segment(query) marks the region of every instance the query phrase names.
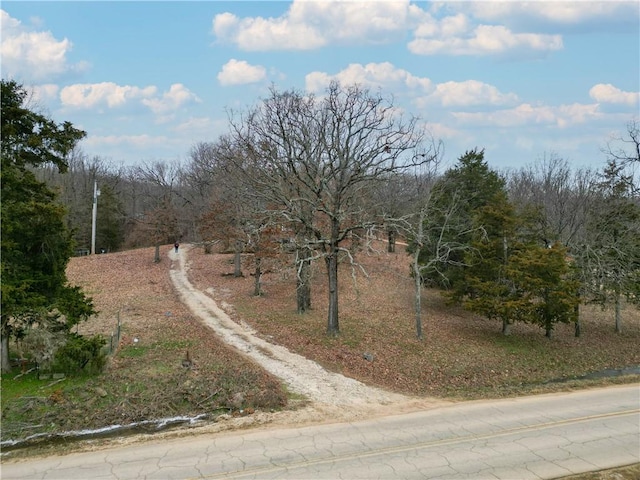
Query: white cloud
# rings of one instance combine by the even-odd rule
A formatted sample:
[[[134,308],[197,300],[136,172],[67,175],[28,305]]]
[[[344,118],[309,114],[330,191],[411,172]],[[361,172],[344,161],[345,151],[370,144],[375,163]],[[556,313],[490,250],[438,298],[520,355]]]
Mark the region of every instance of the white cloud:
[[[168,91],[158,95],[158,90],[156,86],[148,86],[143,88],[127,85],[121,86],[111,82],[103,82],[92,84],[75,84],[63,88],[60,93],[60,99],[63,106],[80,109],[120,108],[139,103],[145,106],[158,115],[165,115],[178,109],[189,102],[197,102],[201,100],[181,84],[173,84]]]
[[[251,65],[245,61],[240,61],[235,59],[231,59],[223,66],[217,77],[221,85],[225,86],[246,84],[260,82],[266,78],[266,70],[264,67],[256,65]]]
[[[48,103],[53,100],[57,98],[59,90],[59,86],[54,84],[43,84],[41,85],[33,86],[33,98],[36,103]]]
[[[436,139],[452,139],[461,136],[461,132],[452,128],[451,126],[436,122],[426,122],[425,125],[426,130]]]
[[[131,86],[121,86],[111,82],[103,82],[94,84],[76,84],[69,86],[63,88],[60,94],[60,98],[63,106],[86,109],[104,106],[112,108],[124,106],[128,101],[154,97],[158,89],[154,86],[150,86],[143,88]]]
[[[562,128],[578,124],[582,124],[590,120],[597,119],[602,116],[596,104],[578,104],[562,105],[557,107],[551,106],[536,106],[529,104],[523,104],[511,109],[504,109],[492,112],[453,112],[452,116],[463,124],[488,126],[509,127],[519,127],[527,125],[555,125]]]
[[[463,14],[459,14],[445,17],[439,20],[427,14],[422,17],[420,22],[414,32],[415,37],[442,37],[446,38],[466,34],[471,28],[469,18]]]
[[[422,77],[416,77],[406,70],[397,68],[389,62],[382,63],[356,64],[351,64],[346,68],[333,76],[323,72],[312,72],[305,77],[306,91],[317,92],[323,91],[333,79],[344,85],[358,84],[368,88],[379,88],[392,91],[405,91],[409,90],[421,93],[426,92],[432,89],[432,84],[430,79]]]
[[[303,50],[316,49],[332,43],[345,44],[380,44],[400,35],[405,31],[410,13],[417,8],[409,5],[409,0],[387,2],[363,2],[355,1],[333,2],[306,1],[294,0],[285,14],[277,18],[248,17],[241,19],[230,13],[217,14],[213,21],[213,32],[219,40],[236,44],[240,49],[256,51],[277,50]]]
[[[213,126],[213,122],[211,118],[205,117],[192,117],[173,128],[174,131],[181,133],[206,133],[210,132]]]
[[[218,38],[227,39],[235,37],[235,31],[238,27],[240,23],[239,18],[233,14],[227,12],[220,14],[216,15],[213,20],[213,32]]]
[[[460,5],[452,4],[453,8],[459,8],[472,13],[475,18],[484,20],[508,22],[520,22],[543,21],[549,24],[564,25],[573,25],[595,21],[599,22],[608,21],[628,22],[630,17],[635,17],[637,24],[638,7],[637,2],[625,1],[543,1],[523,2],[519,1],[503,2],[484,1],[482,2],[466,2]]]
[[[383,44],[393,40],[401,40],[406,33],[413,30],[414,39],[407,46],[413,54],[424,55],[444,54],[453,55],[506,55],[513,51],[515,55],[532,54],[538,56],[563,48],[562,35],[536,32],[535,27],[547,31],[554,22],[566,22],[578,24],[603,15],[620,15],[621,9],[598,5],[592,6],[597,2],[581,2],[574,4],[563,2],[483,2],[476,4],[469,2],[433,4],[431,13],[407,1],[352,1],[330,2],[294,0],[284,14],[276,18],[250,17],[240,18],[230,13],[219,14],[213,20],[213,31],[219,41],[233,43],[241,49],[255,51],[280,50],[309,50],[331,45]],[[526,20],[533,17],[538,20],[527,31]],[[488,20],[494,24],[482,24],[482,20]]]
[[[563,45],[562,37],[558,35],[548,35],[528,33],[515,33],[503,26],[480,25],[470,31],[465,32],[460,29],[443,30],[432,25],[427,28],[417,28],[416,33],[416,38],[407,45],[412,53],[422,55],[448,54],[453,55],[502,55],[514,50],[542,53],[562,49]],[[464,23],[460,22],[461,29]]]
[[[502,93],[494,86],[475,80],[470,80],[462,82],[446,82],[437,85],[433,94],[428,97],[428,101],[437,101],[445,107],[458,106],[491,105],[500,105],[513,104],[518,101],[517,95],[513,93]]]
[[[193,102],[200,102],[200,99],[183,85],[183,84],[172,84],[168,92],[164,92],[161,97],[147,98],[142,98],[142,104],[150,108],[154,113],[159,114],[175,111],[185,104]],[[146,87],[149,88],[156,88],[154,87]]]
[[[589,94],[591,98],[600,103],[610,103],[614,104],[637,105],[640,101],[640,92],[626,92],[621,90],[610,84],[597,84],[590,89]]]
[[[471,80],[460,82],[447,82],[435,85],[429,78],[415,76],[403,69],[397,68],[389,62],[351,65],[334,75],[323,72],[312,72],[305,77],[305,87],[306,91],[317,93],[324,91],[331,81],[337,81],[344,85],[357,84],[367,88],[379,88],[384,92],[402,92],[412,97],[415,104],[420,108],[424,108],[429,105],[438,104],[445,107],[489,105],[514,105],[518,100],[518,96],[513,93],[502,93],[494,86],[475,80]]]
[[[159,143],[163,143],[167,141],[167,137],[161,136],[145,135],[118,135],[96,136],[89,136],[85,141],[86,144],[92,148],[104,146],[108,147],[123,146],[133,147],[139,149],[144,149],[152,147],[156,147]]]
[[[4,34],[9,34],[14,33],[19,30],[20,30],[21,26],[21,22],[18,20],[12,17],[5,11],[0,9],[0,25]]]
[[[294,24],[287,17],[276,19],[265,19],[261,17],[239,19],[233,15],[226,13],[215,16],[213,23],[213,30],[219,40],[236,44],[240,49],[249,51],[284,50],[307,50],[321,47],[326,43],[321,34],[312,27],[304,24]]]
[[[43,32],[31,31],[18,20],[13,18],[4,10],[0,10],[0,17],[2,36],[0,43],[0,53],[3,72],[3,76],[34,81],[41,81],[57,77],[71,71],[83,71],[89,66],[85,63],[70,64],[67,57],[72,48],[72,42],[65,38],[59,41],[49,32]]]

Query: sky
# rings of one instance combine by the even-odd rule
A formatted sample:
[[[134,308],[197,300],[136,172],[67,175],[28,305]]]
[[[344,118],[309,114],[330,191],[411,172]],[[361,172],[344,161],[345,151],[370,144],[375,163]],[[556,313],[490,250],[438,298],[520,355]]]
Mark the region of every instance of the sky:
[[[198,142],[214,142],[229,129],[229,116],[242,113],[268,96],[270,88],[300,91],[322,95],[330,81],[359,85],[389,98],[407,115],[414,115],[435,139],[443,141],[445,164],[452,164],[469,149],[484,149],[487,163],[495,169],[518,168],[549,157],[560,157],[576,167],[602,167],[606,160],[602,150],[611,139],[625,134],[628,123],[640,117],[640,2],[593,1],[502,1],[418,2],[398,0],[384,1],[180,1],[40,2],[3,0],[1,4],[1,78],[16,80],[33,92],[33,105],[58,122],[69,121],[88,133],[78,148],[89,157],[101,157],[107,164],[130,166],[146,163],[188,161],[190,151]]]

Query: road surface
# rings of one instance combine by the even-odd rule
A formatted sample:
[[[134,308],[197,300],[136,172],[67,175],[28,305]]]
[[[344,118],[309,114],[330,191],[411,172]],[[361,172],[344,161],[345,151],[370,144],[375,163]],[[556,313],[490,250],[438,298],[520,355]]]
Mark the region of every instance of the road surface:
[[[108,479],[375,479],[546,479],[640,462],[640,385],[626,385],[585,391],[508,399],[454,404],[418,412],[356,422],[327,424],[297,428],[269,428],[204,435],[76,454],[3,463],[1,473],[2,480],[37,479],[91,480]]]

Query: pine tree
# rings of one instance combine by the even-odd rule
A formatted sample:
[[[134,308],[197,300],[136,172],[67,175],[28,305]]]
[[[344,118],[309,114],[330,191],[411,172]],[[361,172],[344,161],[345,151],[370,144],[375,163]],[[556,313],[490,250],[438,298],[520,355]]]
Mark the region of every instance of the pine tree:
[[[481,235],[476,234],[466,260],[469,267],[465,268],[450,297],[461,302],[468,309],[492,319],[502,320],[502,333],[510,335],[510,326],[517,321],[536,324],[545,329],[546,336],[550,338],[556,323],[576,321],[575,311],[580,298],[576,295],[578,284],[571,278],[566,249],[558,244],[549,248],[530,235],[531,229],[526,218],[517,218],[514,209],[504,194],[498,194],[488,204],[477,211],[474,219]]]
[[[505,182],[496,172],[490,169],[484,158],[484,151],[475,149],[467,152],[459,158],[455,167],[447,171],[434,187],[433,197],[437,199],[432,208],[434,212],[449,212],[449,206],[455,202],[459,204],[456,210],[456,218],[446,219],[450,223],[459,227],[447,237],[447,233],[434,229],[429,229],[438,237],[444,235],[444,238],[436,238],[425,243],[424,252],[421,252],[421,262],[427,262],[438,254],[432,246],[453,241],[460,243],[470,243],[475,226],[473,219],[474,213],[488,204],[499,194],[504,193],[505,189]],[[442,287],[455,287],[463,271],[464,257],[463,249],[452,254],[447,265],[442,266],[438,272],[424,275],[424,279]],[[441,214],[440,218],[432,216],[428,217],[431,224],[444,224],[446,220]],[[466,231],[466,234],[459,234]]]
[[[1,204],[2,226],[1,251],[2,296],[1,301],[1,363],[3,372],[10,370],[8,347],[10,337],[21,334],[32,323],[39,322],[43,328],[69,330],[73,325],[93,313],[93,306],[79,289],[68,285],[65,269],[73,250],[73,243],[64,221],[65,209],[55,202],[55,195],[46,185],[36,179],[33,169],[46,165],[54,165],[61,171],[66,171],[65,157],[85,134],[67,122],[59,125],[48,118],[29,109],[25,104],[29,93],[16,82],[3,80],[1,84],[1,150],[2,154],[0,175],[2,200]]]

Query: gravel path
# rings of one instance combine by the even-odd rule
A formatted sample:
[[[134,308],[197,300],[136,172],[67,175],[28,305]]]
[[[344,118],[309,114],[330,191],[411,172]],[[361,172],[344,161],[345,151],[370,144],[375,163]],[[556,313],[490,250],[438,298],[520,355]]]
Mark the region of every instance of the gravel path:
[[[216,303],[209,295],[195,288],[188,278],[189,260],[188,262],[189,245],[184,245],[177,254],[173,250],[168,254],[172,261],[170,275],[173,284],[185,305],[199,318],[227,343],[241,351],[285,383],[290,391],[303,395],[314,403],[332,406],[361,408],[366,407],[372,408],[393,404],[405,404],[413,400],[408,397],[368,386],[356,380],[326,370],[318,364],[281,346],[270,343],[257,336],[256,332],[247,325],[240,325],[232,320]]]

